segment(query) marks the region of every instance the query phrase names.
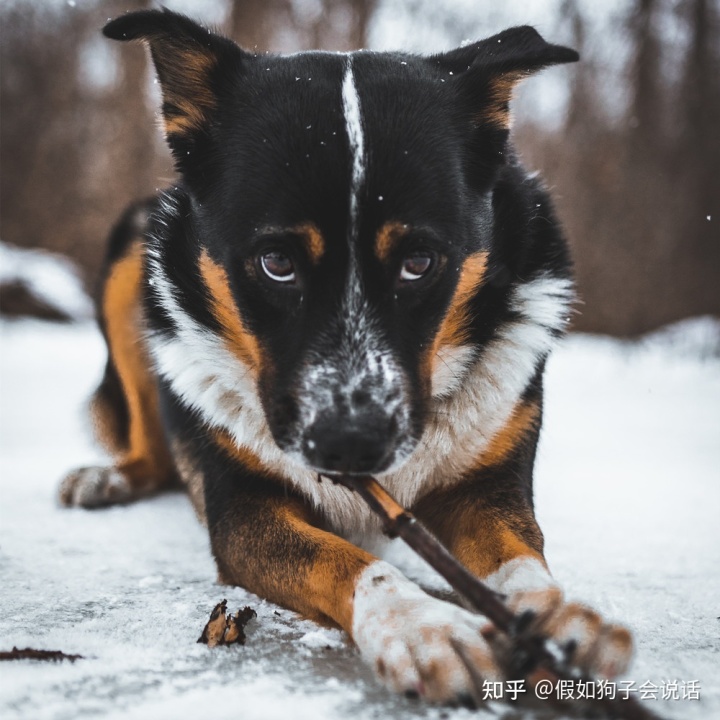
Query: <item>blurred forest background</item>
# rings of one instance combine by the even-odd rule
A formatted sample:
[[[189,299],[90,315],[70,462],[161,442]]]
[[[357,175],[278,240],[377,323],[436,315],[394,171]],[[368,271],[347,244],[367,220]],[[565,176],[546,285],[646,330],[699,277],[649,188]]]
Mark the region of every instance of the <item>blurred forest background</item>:
[[[168,0],[164,4],[223,30],[246,47],[280,52],[322,47],[331,50],[403,48],[427,52],[443,50],[517,24],[533,23],[550,41],[568,44],[580,50],[583,62],[570,68],[554,69],[527,83],[516,106],[515,140],[527,166],[541,171],[553,192],[573,248],[582,300],[575,329],[630,337],[689,316],[720,313],[720,0],[613,0],[609,2],[546,0],[529,3],[475,0]],[[0,239],[9,244],[29,248],[40,247],[69,256],[80,265],[87,287],[93,290],[109,228],[126,204],[172,182],[173,169],[155,120],[160,96],[143,47],[111,44],[98,33],[106,20],[124,11],[152,6],[143,0],[103,1],[1,0],[0,7]]]

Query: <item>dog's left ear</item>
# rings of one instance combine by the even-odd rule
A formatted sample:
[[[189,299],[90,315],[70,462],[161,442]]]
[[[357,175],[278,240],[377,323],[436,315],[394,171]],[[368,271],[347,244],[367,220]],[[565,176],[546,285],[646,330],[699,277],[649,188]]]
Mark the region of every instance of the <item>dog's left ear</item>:
[[[166,138],[180,166],[189,147],[211,124],[217,105],[217,95],[221,78],[229,74],[235,66],[239,71],[248,55],[233,42],[215,34],[184,16],[164,9],[134,12],[118,17],[105,25],[102,32],[106,37],[120,41],[143,40],[149,47],[163,93],[163,115]]]
[[[460,115],[466,124],[468,151],[466,158],[466,169],[469,181],[477,187],[487,187],[505,160],[510,124],[510,102],[514,87],[524,78],[548,66],[578,61],[578,53],[568,48],[547,43],[532,27],[524,26],[510,29],[485,40],[445,53],[432,56],[427,59],[448,76],[450,86],[454,88]]]
[[[509,105],[514,87],[523,79],[549,66],[579,61],[579,54],[572,49],[547,43],[533,27],[522,26],[509,29],[487,39],[429,58],[454,75],[460,94],[474,116],[474,122],[478,125],[484,125],[500,130],[508,130],[510,123]]]

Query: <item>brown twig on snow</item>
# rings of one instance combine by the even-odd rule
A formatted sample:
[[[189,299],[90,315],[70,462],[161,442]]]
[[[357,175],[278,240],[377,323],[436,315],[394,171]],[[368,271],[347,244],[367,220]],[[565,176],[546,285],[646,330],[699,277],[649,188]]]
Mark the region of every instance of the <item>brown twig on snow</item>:
[[[391,537],[401,537],[415,552],[432,566],[477,611],[489,619],[495,627],[507,637],[510,643],[510,676],[514,679],[526,679],[532,689],[541,681],[551,681],[556,688],[559,680],[592,680],[572,667],[564,650],[548,638],[528,631],[531,617],[527,615],[515,615],[504,603],[502,598],[471,573],[409,512],[396,502],[373,477],[340,475],[327,478],[357,493],[382,520],[385,533]],[[582,709],[600,711],[607,717],[622,720],[660,720],[659,716],[649,710],[634,698],[620,699],[605,697],[586,701],[581,704],[577,701],[561,701],[551,695],[548,699],[555,707],[567,711]]]
[[[59,661],[66,660],[73,662],[79,659],[84,659],[83,655],[75,654],[67,654],[61,651],[39,650],[30,648],[20,649],[13,647],[12,651],[0,651],[0,661],[20,660],[27,659],[46,661]]]
[[[244,645],[246,640],[246,636],[244,631],[245,627],[249,621],[257,616],[255,611],[247,605],[242,610],[238,610],[234,615],[227,615],[227,626],[224,637],[224,644],[229,644],[236,643]]]
[[[239,644],[244,645],[246,640],[244,628],[251,619],[256,617],[256,612],[248,606],[238,611],[234,614],[226,613],[227,605],[227,600],[224,599],[214,607],[200,637],[196,642],[207,644],[209,648],[221,645]]]

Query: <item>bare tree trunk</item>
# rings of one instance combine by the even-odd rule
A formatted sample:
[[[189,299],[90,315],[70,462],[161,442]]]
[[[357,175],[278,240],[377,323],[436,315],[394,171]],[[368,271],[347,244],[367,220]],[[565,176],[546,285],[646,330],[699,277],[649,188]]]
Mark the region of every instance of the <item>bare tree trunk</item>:
[[[655,23],[658,10],[658,0],[637,0],[635,10],[630,19],[629,28],[632,37],[635,54],[630,73],[632,91],[633,95],[630,107],[630,128],[633,136],[632,145],[640,153],[652,152],[653,146],[659,141],[662,134],[662,93],[660,71],[660,45],[655,29]]]
[[[688,273],[693,281],[691,287],[698,308],[707,308],[720,316],[720,171],[720,19],[720,4],[715,0],[692,0],[688,5],[688,21],[691,33],[691,39],[680,90],[680,135],[678,139],[674,166],[682,183],[687,203],[685,211],[678,219],[678,236],[683,237],[684,253],[693,253],[695,262],[688,264]]]

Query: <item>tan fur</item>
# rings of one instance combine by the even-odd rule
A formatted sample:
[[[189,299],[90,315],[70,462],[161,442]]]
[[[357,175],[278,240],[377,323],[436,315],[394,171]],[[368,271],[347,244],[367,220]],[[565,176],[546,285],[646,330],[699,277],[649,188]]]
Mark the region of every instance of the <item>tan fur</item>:
[[[95,438],[106,450],[114,456],[118,456],[127,451],[128,447],[125,429],[116,407],[113,402],[101,388],[95,392],[90,401],[90,414]]]
[[[191,455],[180,441],[176,439],[172,443],[172,451],[175,464],[180,479],[185,486],[196,514],[199,520],[203,525],[207,525],[204,490],[204,475]]]
[[[262,363],[262,358],[260,348],[256,338],[246,327],[240,315],[234,300],[227,276],[226,271],[211,258],[207,251],[203,251],[200,258],[199,267],[202,279],[212,299],[212,308],[215,315],[223,329],[223,335],[229,349],[246,365],[255,373]]]
[[[538,426],[540,419],[540,406],[535,402],[521,402],[516,407],[505,425],[493,437],[489,446],[478,459],[478,468],[499,465],[511,456],[512,452],[526,439],[530,431]]]
[[[114,264],[104,286],[101,307],[110,352],[127,404],[129,425],[127,446],[116,461],[116,468],[125,475],[133,489],[144,491],[161,487],[170,481],[174,474],[173,463],[165,443],[159,411],[158,392],[143,338],[144,327],[141,308],[143,249],[142,242],[138,240],[131,247],[128,253]],[[105,411],[106,429],[108,411]]]
[[[216,99],[208,82],[209,76],[217,61],[216,57],[205,48],[195,43],[191,47],[179,49],[174,47],[171,59],[166,59],[162,54],[154,55],[162,81],[164,101],[175,107],[173,114],[164,116],[164,129],[167,136],[177,135],[184,136],[200,129],[208,122],[209,116],[216,105]]]
[[[341,538],[316,526],[317,520],[304,503],[291,497],[270,496],[256,499],[255,520],[247,524],[228,522],[211,529],[221,582],[241,585],[266,598],[324,624],[340,627],[352,634],[354,588],[358,577],[369,564],[376,560],[372,555]],[[263,552],[248,552],[247,545],[255,547],[262,536]],[[288,555],[288,546],[294,550]],[[233,516],[230,506],[229,519]]]
[[[408,229],[407,225],[394,221],[386,223],[380,228],[376,234],[375,247],[375,254],[381,262],[386,262],[398,241],[407,233]]]
[[[266,476],[272,474],[269,470],[256,455],[247,448],[238,445],[227,431],[218,429],[214,429],[209,432],[211,438],[224,452],[250,472],[257,473]]]
[[[314,223],[307,222],[299,225],[291,229],[291,232],[300,236],[303,240],[311,260],[316,265],[322,257],[325,251],[325,242],[321,232]]]
[[[489,101],[478,120],[495,126],[500,129],[510,129],[511,123],[510,103],[515,86],[527,75],[521,71],[515,71],[495,77],[491,80]]]
[[[546,566],[543,554],[543,537],[531,507],[521,489],[507,480],[488,476],[482,483],[482,492],[478,492],[474,481],[466,481],[452,487],[433,491],[419,501],[413,511],[465,566],[481,578],[495,572],[506,563],[517,558],[533,558]]]
[[[471,255],[464,261],[456,289],[448,309],[428,354],[428,360],[426,364],[426,372],[422,374],[429,378],[434,372],[439,361],[438,352],[444,346],[461,346],[467,339],[470,318],[468,308],[468,304],[483,281],[487,266],[487,252],[478,252]]]

